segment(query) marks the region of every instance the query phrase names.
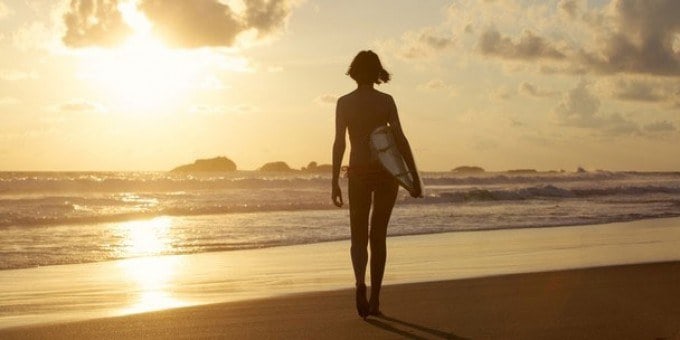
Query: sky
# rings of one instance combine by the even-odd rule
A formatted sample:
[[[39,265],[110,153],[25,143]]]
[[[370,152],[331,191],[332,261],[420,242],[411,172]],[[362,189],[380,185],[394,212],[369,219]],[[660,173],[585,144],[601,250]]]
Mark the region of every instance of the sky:
[[[573,171],[579,166],[592,170],[679,171],[680,159],[680,0],[568,0],[546,1],[504,0],[385,0],[379,1],[281,0],[0,0],[0,170],[70,171],[77,170],[167,170],[198,158],[228,156],[243,170],[253,170],[270,161],[284,161],[296,169],[312,161],[330,163],[336,98],[356,88],[345,72],[359,50],[374,49],[394,79],[376,88],[393,96],[420,169],[446,171],[461,165],[474,165],[495,171],[523,168]]]

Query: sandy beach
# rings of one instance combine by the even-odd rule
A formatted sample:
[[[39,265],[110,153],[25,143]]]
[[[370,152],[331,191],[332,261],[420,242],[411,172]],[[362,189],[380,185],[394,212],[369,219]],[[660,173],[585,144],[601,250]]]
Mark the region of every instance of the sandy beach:
[[[457,1],[199,0],[0,0],[0,340],[9,339],[531,339],[680,339],[680,0],[463,0]]]
[[[680,335],[680,262],[635,265],[457,280],[387,286],[384,290],[383,309],[385,316],[362,320],[356,315],[352,305],[352,290],[299,294],[283,297],[185,308],[158,312],[72,323],[9,329],[0,332],[0,337],[10,339],[32,338],[55,339],[93,338],[101,339],[164,338],[295,338],[382,339],[401,338],[492,339],[677,339]]]
[[[203,337],[226,338],[394,338],[400,336],[430,338],[630,338],[671,339],[680,335],[680,252],[680,217],[595,225],[433,234],[389,238],[389,256],[382,307],[386,317],[361,320],[356,314],[353,304],[352,277],[346,241],[239,251],[139,258],[105,262],[54,266],[0,271],[0,338],[190,338]]]

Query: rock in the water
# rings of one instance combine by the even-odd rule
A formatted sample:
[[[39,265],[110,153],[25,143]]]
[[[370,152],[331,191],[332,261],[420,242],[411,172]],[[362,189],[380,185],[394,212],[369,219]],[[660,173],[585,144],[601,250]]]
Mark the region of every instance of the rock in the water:
[[[192,164],[183,165],[176,168],[170,172],[181,172],[179,173],[188,172],[228,172],[235,171],[237,168],[236,164],[231,160],[225,157],[215,157],[217,158],[205,159],[201,159],[197,160]]]
[[[307,172],[320,173],[327,172],[331,172],[332,170],[332,165],[328,164],[324,164],[318,165],[317,162],[313,161],[309,163],[307,167],[304,167],[300,170]]]
[[[276,161],[278,162],[271,162],[264,164],[261,168],[260,166],[259,171],[270,172],[288,172],[295,171],[289,167],[285,162],[281,161]]]
[[[460,166],[453,169],[452,168],[452,172],[461,173],[482,173],[486,171],[482,168],[477,166]]]

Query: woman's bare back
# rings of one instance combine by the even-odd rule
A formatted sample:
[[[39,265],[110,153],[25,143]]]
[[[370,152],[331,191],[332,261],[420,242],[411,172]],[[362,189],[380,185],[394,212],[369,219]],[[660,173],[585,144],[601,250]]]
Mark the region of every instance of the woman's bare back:
[[[358,89],[340,98],[337,106],[338,114],[345,123],[348,131],[351,146],[350,159],[350,167],[369,167],[377,165],[376,161],[371,156],[369,138],[372,131],[378,127],[386,125],[391,122],[396,112],[396,107],[391,96],[376,90],[371,87],[359,87]]]

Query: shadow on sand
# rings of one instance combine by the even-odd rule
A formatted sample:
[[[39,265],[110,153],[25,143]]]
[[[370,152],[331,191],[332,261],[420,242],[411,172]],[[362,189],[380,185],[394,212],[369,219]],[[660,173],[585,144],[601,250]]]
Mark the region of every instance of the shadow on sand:
[[[374,326],[410,339],[429,339],[434,338],[461,340],[468,340],[467,338],[461,337],[452,333],[442,331],[416,324],[408,322],[384,315],[373,317],[366,319],[366,322]],[[426,333],[426,337],[412,333],[413,329],[422,333]],[[399,328],[395,326],[404,326]]]

